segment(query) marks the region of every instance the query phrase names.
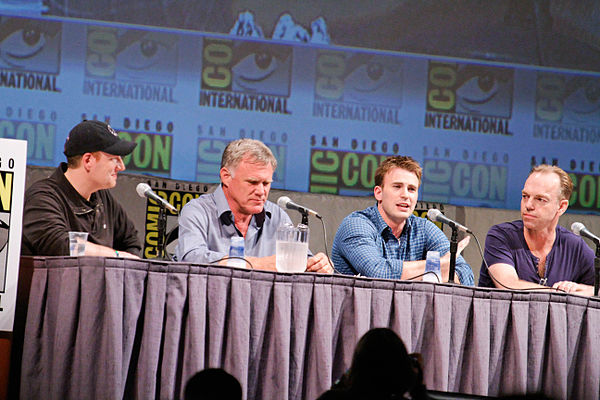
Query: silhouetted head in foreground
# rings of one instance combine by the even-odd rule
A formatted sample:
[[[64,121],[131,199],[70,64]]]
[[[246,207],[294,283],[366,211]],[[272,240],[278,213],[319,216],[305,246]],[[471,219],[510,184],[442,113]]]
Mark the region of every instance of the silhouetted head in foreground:
[[[374,328],[367,332],[357,343],[350,368],[332,388],[321,396],[318,400],[357,400],[362,399],[379,400],[404,399],[408,393],[412,399],[427,399],[427,392],[422,380],[422,370],[419,362],[413,356],[409,355],[403,342],[395,332],[387,328]]]
[[[400,398],[414,387],[418,379],[413,360],[409,356],[404,344],[395,332],[387,328],[375,328],[367,332],[358,342],[353,356],[353,360],[347,377],[348,389],[356,395],[369,394],[371,398],[388,398],[395,397]]]
[[[198,372],[189,379],[186,385],[184,396],[185,400],[242,400],[242,389],[240,384],[237,379],[222,369],[217,369],[209,368]]]

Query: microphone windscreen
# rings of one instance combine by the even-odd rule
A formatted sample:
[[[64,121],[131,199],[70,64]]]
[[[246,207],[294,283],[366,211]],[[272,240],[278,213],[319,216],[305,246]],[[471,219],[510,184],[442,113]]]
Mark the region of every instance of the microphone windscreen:
[[[277,202],[278,206],[284,209],[286,208],[288,203],[292,201],[291,200],[289,197],[285,196],[280,196]]]
[[[145,194],[148,190],[151,190],[150,186],[147,184],[142,182],[137,185],[136,190],[139,196],[142,197],[146,197]]]
[[[441,214],[441,211],[437,209],[429,209],[427,213],[427,215],[428,219],[432,221],[436,221],[438,216]]]
[[[582,229],[585,229],[585,225],[583,223],[579,222],[574,222],[571,226],[571,231],[575,234],[579,236]]]

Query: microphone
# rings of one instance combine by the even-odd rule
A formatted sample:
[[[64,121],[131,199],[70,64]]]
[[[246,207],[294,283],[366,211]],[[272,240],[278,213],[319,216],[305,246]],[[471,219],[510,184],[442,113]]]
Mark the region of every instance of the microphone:
[[[571,229],[574,234],[585,237],[593,241],[596,245],[600,245],[600,238],[588,230],[583,223],[579,222],[575,222],[571,225]]]
[[[177,214],[179,213],[176,208],[167,201],[162,198],[155,193],[148,184],[142,182],[137,185],[136,190],[139,196],[148,198],[153,200],[158,203],[165,208]]]
[[[285,208],[298,211],[303,214],[310,214],[322,220],[322,217],[315,211],[297,204],[292,201],[289,197],[285,196],[280,196],[277,202],[278,206],[285,209]]]
[[[473,233],[470,229],[459,223],[450,219],[444,215],[443,215],[441,211],[437,209],[428,209],[427,216],[429,220],[436,222],[444,223],[448,225],[453,228],[457,229],[464,232],[472,234]]]

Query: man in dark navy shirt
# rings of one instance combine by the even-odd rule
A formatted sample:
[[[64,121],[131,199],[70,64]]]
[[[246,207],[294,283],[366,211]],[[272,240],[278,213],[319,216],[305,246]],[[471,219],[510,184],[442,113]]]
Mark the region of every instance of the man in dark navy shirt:
[[[549,287],[571,293],[589,296],[593,295],[594,269],[594,253],[583,239],[558,225],[559,218],[567,209],[573,188],[573,184],[567,173],[557,166],[541,165],[533,168],[522,189],[521,210],[522,220],[495,225],[489,230],[486,240],[484,258],[489,268],[483,264],[480,273],[479,286],[515,289],[549,289]]]

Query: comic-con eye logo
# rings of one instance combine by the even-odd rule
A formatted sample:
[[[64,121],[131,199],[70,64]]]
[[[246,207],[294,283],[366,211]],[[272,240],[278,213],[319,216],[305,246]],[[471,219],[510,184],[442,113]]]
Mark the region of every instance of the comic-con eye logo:
[[[427,105],[427,111],[436,112],[458,113],[496,117],[510,118],[512,106],[513,69],[478,65],[430,62],[428,70]]]
[[[552,73],[539,73],[537,78],[536,91],[536,120],[542,122],[558,122],[568,124],[600,124],[600,78],[580,75],[568,75]]]
[[[202,70],[201,89],[208,90],[243,92],[249,94],[257,94],[290,97],[292,48],[284,45],[271,44],[241,41],[205,39],[202,56]]]
[[[34,72],[58,74],[60,63],[60,39],[61,23],[20,18],[11,18],[1,17],[0,22],[0,68],[13,69]]]
[[[401,106],[402,96],[402,63],[397,57],[359,53],[350,53],[323,51],[318,54],[316,65],[315,100],[354,102],[363,104],[382,105],[397,107]]]
[[[87,78],[106,79],[116,79],[126,81],[137,81],[145,83],[169,85],[175,85],[177,74],[177,43],[178,39],[176,35],[157,32],[150,32],[130,29],[126,30],[104,27],[89,27],[87,37],[86,74]]]

